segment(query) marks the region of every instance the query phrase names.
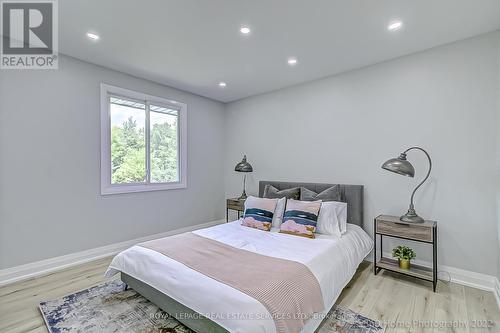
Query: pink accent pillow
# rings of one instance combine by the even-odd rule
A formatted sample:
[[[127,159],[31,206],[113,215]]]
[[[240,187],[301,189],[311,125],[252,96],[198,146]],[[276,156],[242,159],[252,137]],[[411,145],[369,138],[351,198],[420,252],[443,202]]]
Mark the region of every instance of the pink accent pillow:
[[[245,202],[245,210],[243,218],[241,225],[267,231],[271,230],[274,213],[279,199],[273,199],[261,198],[250,196]]]
[[[316,238],[314,233],[316,229],[318,217],[321,206],[321,201],[301,201],[289,199],[286,206],[286,210],[283,218],[283,222],[280,227],[280,232],[300,236],[311,238]]]

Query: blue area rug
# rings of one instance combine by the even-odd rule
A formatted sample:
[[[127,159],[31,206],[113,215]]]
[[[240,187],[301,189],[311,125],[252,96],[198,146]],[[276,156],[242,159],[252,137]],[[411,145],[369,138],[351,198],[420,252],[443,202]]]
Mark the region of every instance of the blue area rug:
[[[41,302],[39,306],[48,328],[51,333],[74,333],[78,332],[93,333],[133,333],[137,332],[146,333],[192,333],[193,331],[186,327],[153,304],[132,289],[124,290],[125,285],[120,281],[112,281],[54,300]],[[383,329],[377,322],[352,311],[341,307],[335,307],[317,332],[324,333],[381,333]]]

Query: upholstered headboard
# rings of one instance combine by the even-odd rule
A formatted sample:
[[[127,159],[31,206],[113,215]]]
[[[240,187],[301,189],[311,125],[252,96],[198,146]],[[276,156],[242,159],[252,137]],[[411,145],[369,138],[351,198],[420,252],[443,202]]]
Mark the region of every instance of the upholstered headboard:
[[[347,215],[348,223],[355,224],[363,228],[363,185],[328,184],[320,183],[307,183],[291,182],[269,181],[259,181],[259,196],[262,197],[264,192],[264,188],[268,183],[280,190],[296,187],[303,187],[318,193],[334,185],[339,185],[341,190],[341,201],[347,203]]]

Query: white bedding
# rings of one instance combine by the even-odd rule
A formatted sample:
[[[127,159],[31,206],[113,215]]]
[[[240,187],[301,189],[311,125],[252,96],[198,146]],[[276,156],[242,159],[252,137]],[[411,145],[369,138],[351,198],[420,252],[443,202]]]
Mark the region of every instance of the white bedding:
[[[116,255],[105,274],[111,276],[121,271],[153,287],[195,311],[206,316],[231,332],[276,333],[274,322],[266,308],[257,300],[233,288],[197,272],[178,262],[152,250],[138,246],[134,246]],[[318,234],[316,239],[311,239],[279,233],[275,230],[268,232],[241,226],[240,220],[208,228],[194,231],[198,235],[216,240],[234,247],[265,255],[296,261],[305,264],[317,278],[321,287],[326,313],[332,307],[342,290],[352,277],[361,261],[369,254],[373,245],[372,239],[358,226],[349,224],[347,232],[340,238]],[[324,318],[320,315],[309,320],[301,333],[313,332]]]

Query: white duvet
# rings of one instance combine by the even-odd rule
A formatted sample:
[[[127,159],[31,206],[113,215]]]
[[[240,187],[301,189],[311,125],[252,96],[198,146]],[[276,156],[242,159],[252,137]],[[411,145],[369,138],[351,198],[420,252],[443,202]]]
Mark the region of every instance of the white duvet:
[[[149,249],[138,246],[134,246],[117,255],[112,261],[105,276],[111,276],[119,272],[123,272],[153,287],[195,311],[206,316],[231,332],[276,333],[274,321],[265,307],[257,300],[231,287],[206,276],[168,257]],[[321,287],[326,313],[333,305],[343,289],[352,277],[361,261],[369,254],[373,245],[372,240],[359,226],[348,224],[347,233],[340,238],[322,235],[312,239],[279,233],[275,231],[268,232],[241,226],[240,220],[195,231],[196,234],[236,247],[264,255],[296,261],[305,264],[317,278]],[[323,313],[309,320],[301,332],[305,333],[314,332],[323,318]]]

